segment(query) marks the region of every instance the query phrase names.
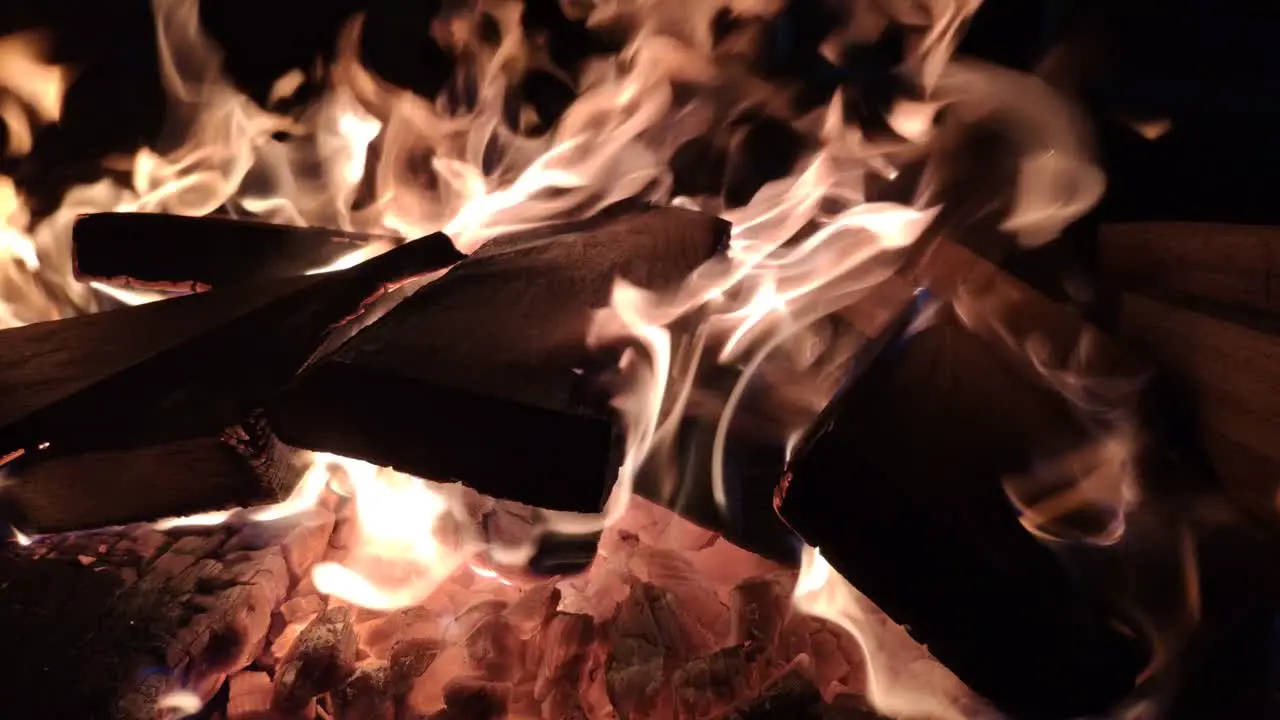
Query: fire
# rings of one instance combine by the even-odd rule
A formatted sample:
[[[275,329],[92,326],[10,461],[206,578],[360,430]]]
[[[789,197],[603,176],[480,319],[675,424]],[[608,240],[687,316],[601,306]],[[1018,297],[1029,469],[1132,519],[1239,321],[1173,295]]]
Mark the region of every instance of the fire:
[[[800,574],[794,589],[793,604],[800,610],[835,622],[857,638],[866,658],[868,670],[867,689],[868,697],[879,710],[892,717],[921,717],[956,720],[999,717],[996,713],[975,700],[960,681],[911,639],[904,630],[889,619],[868,599],[831,568],[818,549],[805,547]]]
[[[357,539],[348,558],[341,564],[326,562],[313,568],[313,580],[320,591],[346,600],[358,606],[376,609],[395,609],[419,603],[427,597],[478,549],[460,531],[460,526],[449,522],[453,506],[445,489],[429,485],[417,478],[356,461],[347,460],[342,464],[355,504]]]
[[[618,57],[588,61],[571,104],[548,133],[518,134],[503,121],[506,92],[522,71],[545,61],[536,38],[525,37],[517,2],[481,1],[502,32],[497,48],[478,42],[478,12],[452,11],[437,40],[459,52],[459,82],[475,81],[468,98],[422,98],[388,84],[358,62],[359,18],[344,31],[326,95],[304,110],[285,115],[257,106],[222,76],[220,51],[200,29],[197,2],[154,0],[162,79],[171,104],[163,142],[136,152],[128,184],[108,179],[72,189],[57,212],[33,221],[13,180],[0,178],[0,325],[8,326],[95,311],[104,295],[125,303],[147,302],[155,296],[79,284],[70,276],[69,225],[79,213],[114,210],[202,215],[222,209],[275,221],[417,237],[441,229],[469,252],[501,233],[554,221],[587,217],[622,199],[635,198],[716,212],[733,224],[728,250],[670,293],[655,294],[620,281],[593,324],[593,342],[631,341],[620,367],[627,384],[614,400],[626,427],[625,457],[618,485],[600,518],[543,514],[544,529],[574,531],[604,527],[623,515],[635,474],[654,449],[672,440],[704,361],[740,371],[719,423],[717,458],[742,391],[776,353],[804,354],[808,326],[883,280],[938,215],[930,183],[908,204],[871,200],[869,181],[896,177],[899,165],[967,122],[997,118],[1017,141],[1019,174],[1005,228],[1029,244],[1046,242],[1098,200],[1103,186],[1070,106],[1036,79],[952,59],[960,31],[978,7],[977,0],[860,4],[855,23],[835,34],[823,52],[835,58],[838,42],[875,36],[890,21],[919,30],[903,67],[926,97],[898,102],[887,119],[900,138],[876,139],[845,122],[842,90],[825,106],[799,116],[785,107],[789,89],[757,76],[734,53],[716,53],[710,29],[718,3],[608,3],[585,9],[594,24],[629,18],[635,33]],[[316,455],[292,498],[252,513],[256,521],[278,521],[344,495],[354,507],[354,539],[346,559],[314,567],[313,581],[320,591],[361,607],[387,609],[417,604],[464,564],[478,577],[507,581],[475,559],[486,548],[470,529],[459,494],[450,488],[350,459]],[[795,606],[843,625],[862,642],[870,670],[871,699],[890,715],[975,717],[964,688],[809,549],[796,591]],[[762,185],[744,204],[728,208],[720,197],[675,197],[670,162],[683,142],[706,135],[747,108],[777,116],[812,141],[789,173]],[[40,122],[56,122],[69,75],[41,61],[31,36],[0,38],[0,84]],[[1102,446],[1082,493],[1125,468],[1124,444]],[[293,94],[308,75],[298,69],[279,79],[272,102]],[[732,3],[740,16],[769,15],[778,9],[767,3]],[[166,521],[165,526],[223,523],[228,512]],[[670,328],[677,319],[701,318],[694,337],[676,336]],[[1029,518],[1057,516],[1058,506],[1026,505]],[[24,150],[27,137],[11,125],[11,151]],[[710,481],[723,507],[725,493],[718,465]],[[365,257],[355,254],[317,272],[349,266]],[[0,97],[0,117],[9,122],[16,111]],[[785,432],[792,440],[811,416]]]
[[[4,121],[8,134],[7,155],[23,156],[31,150],[33,123],[42,125],[55,122],[60,118],[63,100],[70,78],[69,69],[47,62],[49,37],[40,32],[30,31],[0,37],[0,92],[0,118]]]

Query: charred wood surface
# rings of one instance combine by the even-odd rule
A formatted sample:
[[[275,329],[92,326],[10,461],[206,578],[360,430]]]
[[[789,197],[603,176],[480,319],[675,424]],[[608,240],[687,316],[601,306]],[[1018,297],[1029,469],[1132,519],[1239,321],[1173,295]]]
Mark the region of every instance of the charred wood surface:
[[[460,257],[446,236],[436,235],[411,243],[347,270],[211,291],[114,311],[0,331],[0,392],[7,400],[0,412],[0,449],[11,462],[4,494],[35,530],[70,529],[209,509],[258,497],[277,497],[290,486],[288,454],[256,412],[288,382],[330,334],[397,283],[443,267]],[[117,493],[136,471],[142,489]],[[89,488],[104,484],[78,498],[76,487]]]
[[[647,288],[671,287],[721,248],[726,238],[725,223],[713,217],[675,209],[652,209],[493,241],[437,281],[431,283],[329,355],[315,362],[268,413],[274,428],[288,444],[355,457],[436,480],[462,482],[486,494],[542,507],[593,512],[599,509],[616,469],[614,426],[598,373],[615,361],[586,347],[592,311],[608,304],[613,281],[618,275]]]
[[[1099,231],[1099,257],[1101,271],[1107,279],[1130,291],[1166,296],[1177,295],[1269,312],[1280,312],[1280,230],[1274,227],[1211,223],[1167,222],[1138,222],[1102,225]]]
[[[1033,717],[1070,717],[1105,708],[1125,695],[1144,664],[1144,653],[1113,627],[1098,598],[1079,584],[1056,556],[1024,529],[1006,493],[1003,481],[1087,443],[1091,437],[1071,405],[1018,353],[1032,337],[1042,344],[1041,368],[1070,368],[1086,377],[1118,377],[1107,373],[1135,370],[1131,359],[1120,353],[1078,351],[1091,331],[1066,308],[1057,307],[971,253],[944,240],[909,275],[950,302],[908,334],[898,324],[873,360],[860,359],[862,373],[829,407],[790,466],[776,497],[780,515],[809,544],[820,548],[832,565],[970,686],[1006,711]]]
[[[287,496],[305,469],[296,450],[278,441],[258,413],[241,423],[216,434],[135,448],[63,454],[53,447],[24,454],[7,465],[7,479],[0,492],[0,504],[7,521],[29,533],[63,532],[280,500]]]
[[[391,247],[402,242],[398,238],[320,228],[298,227],[226,218],[178,216],[148,213],[99,213],[80,217],[73,228],[73,260],[77,279],[101,281],[115,286],[193,291],[248,282],[300,275],[326,266],[370,245]]]
[[[0,703],[14,720],[58,717],[113,720],[149,719],[157,716],[156,700],[168,691],[186,687],[208,701],[227,677],[248,665],[258,654],[270,630],[272,614],[325,547],[334,518],[326,511],[315,511],[303,520],[162,531],[139,525],[38,540],[28,548],[10,544],[0,554],[5,582],[0,583],[0,629],[10,650],[0,680]]]

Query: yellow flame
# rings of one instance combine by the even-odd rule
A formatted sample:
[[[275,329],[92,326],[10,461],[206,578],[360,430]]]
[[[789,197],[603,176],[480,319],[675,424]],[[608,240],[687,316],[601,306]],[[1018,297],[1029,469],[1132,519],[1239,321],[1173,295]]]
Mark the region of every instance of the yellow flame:
[[[975,720],[1000,716],[975,697],[962,683],[910,637],[904,629],[894,623],[830,567],[817,548],[804,547],[802,565],[793,593],[793,605],[801,611],[836,623],[857,638],[866,658],[868,699],[880,711],[892,717],[915,718],[934,718],[938,720]]]
[[[882,280],[937,215],[929,205],[867,202],[869,178],[896,176],[898,159],[921,155],[945,124],[999,118],[1017,142],[1020,170],[1006,229],[1028,244],[1044,243],[1098,199],[1103,179],[1087,153],[1076,114],[1042,82],[950,58],[978,0],[862,2],[851,27],[836,29],[826,53],[841,39],[872,40],[892,21],[913,29],[909,55],[902,67],[927,93],[923,99],[897,103],[887,119],[903,140],[876,141],[844,123],[842,95],[805,117],[789,117],[788,88],[750,74],[742,48],[715,49],[710,27],[720,2],[614,2],[575,7],[590,23],[638,28],[616,58],[589,61],[575,80],[576,99],[549,131],[536,137],[512,131],[505,123],[510,81],[548,61],[538,38],[525,38],[520,2],[484,2],[503,39],[496,49],[477,43],[476,17],[462,12],[439,24],[434,35],[476,81],[473,102],[421,98],[384,82],[358,63],[359,19],[344,29],[327,91],[312,106],[286,116],[257,106],[223,76],[221,52],[200,28],[198,1],[153,0],[161,77],[171,105],[162,141],[133,155],[128,183],[107,179],[70,189],[58,211],[34,224],[14,182],[0,177],[0,327],[95,311],[103,295],[131,305],[160,297],[71,278],[70,229],[78,214],[111,210],[203,215],[223,208],[277,222],[413,237],[443,229],[468,253],[500,234],[553,221],[586,218],[621,199],[637,198],[717,213],[733,224],[729,248],[673,290],[655,293],[620,280],[591,325],[592,343],[630,341],[621,366],[625,387],[614,399],[627,433],[620,479],[600,516],[541,512],[537,528],[581,532],[612,524],[626,511],[637,470],[657,447],[673,439],[705,360],[741,374],[729,394],[717,427],[712,487],[722,507],[725,495],[720,467],[727,430],[748,382],[766,371],[773,353],[813,355],[811,326]],[[482,549],[491,557],[528,557],[512,548],[483,548],[466,523],[458,490],[346,458],[316,454],[292,497],[274,506],[165,520],[160,527],[221,523],[234,516],[269,522],[297,516],[334,494],[350,497],[356,536],[348,551],[313,568],[315,587],[358,606],[387,609],[419,603],[463,564],[479,577],[507,582],[491,568],[471,562]],[[834,620],[859,636],[868,655],[873,700],[883,712],[957,717],[965,691],[810,549],[797,588],[796,607]],[[726,210],[719,198],[672,196],[671,159],[685,141],[709,135],[744,108],[784,117],[815,141],[787,174],[762,186],[743,206]],[[0,116],[10,127],[10,153],[30,150],[30,121],[56,121],[69,75],[46,62],[36,35],[0,37]],[[775,0],[734,1],[735,13],[770,17],[782,6]],[[270,105],[295,93],[307,76],[292,70],[270,92]],[[375,243],[314,272],[346,268],[386,247]],[[821,404],[813,403],[779,438],[791,444]],[[699,330],[688,338],[674,331],[676,321],[696,317]]]
[[[49,39],[45,33],[38,31],[27,31],[0,37],[0,89],[10,92],[29,107],[39,122],[46,123],[56,122],[60,118],[63,100],[71,75],[66,68],[47,62]]]
[[[351,553],[342,563],[324,561],[313,568],[312,577],[318,590],[363,607],[378,609],[394,609],[419,603],[427,597],[478,549],[457,534],[457,526],[448,524],[452,505],[445,490],[413,477],[358,461],[343,459],[341,463],[351,487],[355,503],[358,536]]]

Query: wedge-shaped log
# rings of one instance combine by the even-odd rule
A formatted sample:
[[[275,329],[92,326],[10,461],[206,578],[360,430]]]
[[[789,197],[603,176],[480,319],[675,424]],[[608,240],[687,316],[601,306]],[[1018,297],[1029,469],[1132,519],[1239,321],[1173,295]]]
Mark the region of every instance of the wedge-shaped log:
[[[620,276],[647,288],[663,288],[677,283],[724,245],[728,225],[715,217],[681,210],[654,208],[495,240],[439,279],[426,286],[330,354],[316,361],[268,411],[272,426],[287,444],[359,458],[434,480],[462,482],[485,494],[545,508],[587,512],[598,511],[618,468],[616,427],[596,371],[613,367],[617,359],[588,349],[587,335],[593,311],[608,304],[614,279]]]
[[[311,227],[298,227],[226,218],[178,216],[148,213],[99,213],[79,217],[73,228],[73,258],[76,277],[122,287],[188,291],[300,275],[329,266],[359,251],[379,252],[404,242],[398,238]]]
[[[832,566],[899,623],[972,688],[1004,710],[1019,717],[1068,718],[1104,709],[1130,691],[1145,662],[1145,652],[1116,627],[1101,598],[1077,581],[1075,573],[1025,529],[1003,486],[1006,478],[1029,471],[1035,463],[1081,446],[1091,438],[1072,406],[1016,353],[1033,334],[1049,347],[1042,359],[1045,368],[1070,355],[1067,340],[1087,333],[1081,322],[962,248],[943,241],[908,275],[908,287],[919,281],[950,302],[933,308],[928,316],[884,325],[884,332],[855,363],[850,380],[798,448],[775,497],[779,514],[806,542],[820,549]],[[1129,359],[1116,356],[1076,362],[1074,367],[1131,367]],[[884,292],[878,300],[901,298],[904,293]]]
[[[255,410],[264,406],[297,372],[325,340],[392,286],[445,267],[462,257],[444,235],[434,235],[407,244],[347,270],[200,293],[121,310],[10,329],[0,333],[0,393],[7,400],[0,409],[0,451],[8,461],[2,496],[19,525],[29,531],[65,530],[205,510],[286,493],[293,482],[286,453]]]

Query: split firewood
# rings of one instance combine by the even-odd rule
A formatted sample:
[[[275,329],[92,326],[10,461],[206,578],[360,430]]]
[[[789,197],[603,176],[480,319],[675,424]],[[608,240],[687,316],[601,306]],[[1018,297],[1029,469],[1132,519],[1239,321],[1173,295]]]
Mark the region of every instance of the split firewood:
[[[973,689],[1009,712],[1068,718],[1108,707],[1127,693],[1145,662],[1145,652],[1115,626],[1097,597],[1065,570],[1056,555],[1027,532],[1009,497],[1009,478],[1034,475],[1042,465],[1099,441],[1084,418],[1101,395],[1117,415],[1135,410],[1142,377],[1138,364],[1099,336],[1068,309],[1051,302],[961,247],[942,241],[907,276],[949,302],[931,309],[917,304],[903,307],[904,320],[891,324],[872,347],[888,348],[858,364],[862,375],[834,400],[797,452],[775,498],[780,515],[841,574],[891,616]],[[1108,483],[1128,482],[1104,453],[1094,454],[1076,468]],[[1076,502],[1054,519],[1089,526],[1115,509]],[[958,586],[969,590],[939,604],[936,594]],[[917,324],[905,334],[904,321]]]
[[[1124,338],[1145,349],[1188,388],[1196,406],[1199,436],[1220,485],[1237,503],[1257,517],[1274,522],[1280,509],[1280,422],[1275,419],[1274,409],[1280,406],[1280,392],[1275,383],[1280,374],[1280,326],[1273,319],[1200,303],[1163,302],[1138,295],[1125,295],[1120,306],[1119,331]]]
[[[726,224],[713,217],[675,209],[652,209],[619,217],[607,217],[493,241],[438,280],[426,286],[336,350],[315,363],[268,412],[280,439],[296,446],[354,457],[439,481],[459,481],[487,495],[545,508],[598,512],[617,470],[614,420],[596,371],[614,367],[615,361],[587,348],[587,333],[593,310],[608,305],[613,280],[619,275],[647,288],[663,288],[677,283],[724,245]]]
[[[184,291],[188,292],[299,275],[321,269],[359,253],[377,254],[404,242],[394,237],[310,227],[298,227],[228,218],[179,216],[149,213],[96,213],[79,218],[73,228],[72,244],[75,276],[83,281],[94,280],[120,287]]]
[[[0,413],[0,452],[6,453],[6,485],[0,492],[21,528],[38,532],[74,529],[198,512],[286,495],[301,472],[256,411],[296,373],[327,337],[394,284],[446,266],[460,257],[446,236],[434,235],[406,245],[347,270],[212,291],[114,311],[0,331],[0,391],[7,399]]]
[[[1269,312],[1280,311],[1280,232],[1275,227],[1210,223],[1162,222],[1106,223],[1099,228],[1099,268],[1106,278],[1128,291],[1161,296],[1182,296]]]
[[[6,583],[0,583],[0,635],[24,648],[24,662],[11,665],[0,679],[0,700],[7,718],[90,717],[155,718],[157,698],[172,690],[186,689],[207,702],[227,677],[234,678],[255,659],[268,634],[272,615],[294,584],[285,555],[309,556],[290,546],[326,540],[309,532],[297,532],[297,523],[281,521],[252,526],[231,521],[220,526],[163,530],[137,525],[38,539],[25,548],[9,543],[0,554]],[[80,678],[68,685],[66,677]]]
[[[351,608],[343,606],[334,606],[327,609],[314,619],[297,638],[293,647],[275,673],[272,705],[275,710],[288,713],[300,710],[316,697],[337,688],[355,673],[358,650],[358,641],[352,626]]]

